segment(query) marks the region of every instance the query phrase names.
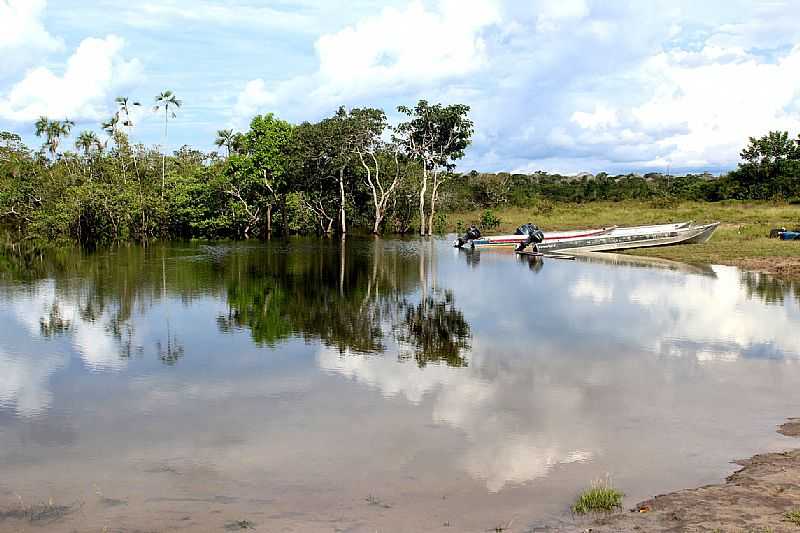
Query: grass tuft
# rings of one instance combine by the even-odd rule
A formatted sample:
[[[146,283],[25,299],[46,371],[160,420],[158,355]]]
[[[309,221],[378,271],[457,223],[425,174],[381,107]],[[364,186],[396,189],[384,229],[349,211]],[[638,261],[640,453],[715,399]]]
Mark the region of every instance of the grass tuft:
[[[797,526],[800,526],[800,509],[795,509],[784,514],[784,520],[789,522]]]
[[[610,512],[622,507],[622,503],[623,493],[613,488],[609,480],[599,480],[592,482],[590,487],[581,493],[572,507],[572,511],[577,514],[585,514],[591,512]]]

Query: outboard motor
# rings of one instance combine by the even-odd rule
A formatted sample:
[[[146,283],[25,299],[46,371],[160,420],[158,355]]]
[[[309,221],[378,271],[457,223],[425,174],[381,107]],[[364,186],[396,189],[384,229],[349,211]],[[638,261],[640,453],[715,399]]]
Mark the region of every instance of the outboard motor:
[[[465,244],[474,240],[481,238],[481,233],[477,227],[473,225],[471,225],[463,237],[459,237],[453,242],[454,247],[461,248]]]
[[[526,240],[521,242],[516,246],[515,251],[520,252],[530,245],[533,245],[533,251],[538,253],[538,247],[536,246],[544,240],[544,234],[539,228],[539,227],[531,223],[527,223],[517,228],[514,235],[522,235],[527,236]]]

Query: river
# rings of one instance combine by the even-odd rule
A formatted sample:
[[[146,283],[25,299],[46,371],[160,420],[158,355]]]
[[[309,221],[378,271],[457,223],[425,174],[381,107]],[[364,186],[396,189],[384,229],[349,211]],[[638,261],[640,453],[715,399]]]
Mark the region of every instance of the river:
[[[787,417],[798,415],[800,368],[800,286],[724,266],[697,266],[608,255],[568,260],[521,258],[505,252],[458,251],[445,239],[294,239],[257,243],[174,243],[149,247],[127,246],[91,253],[68,249],[27,262],[3,256],[0,272],[0,531],[18,531],[34,524],[50,531],[218,531],[233,530],[327,532],[533,530],[536,526],[570,524],[570,503],[592,480],[607,479],[626,494],[626,506],[657,493],[719,481],[734,470],[731,460],[792,445],[773,428]]]

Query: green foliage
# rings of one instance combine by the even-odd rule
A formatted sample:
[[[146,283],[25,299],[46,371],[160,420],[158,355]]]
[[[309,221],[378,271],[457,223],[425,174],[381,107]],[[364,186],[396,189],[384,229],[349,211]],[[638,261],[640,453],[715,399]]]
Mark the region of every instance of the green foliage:
[[[501,225],[501,221],[495,214],[492,210],[485,210],[482,215],[479,224],[481,229],[486,230],[491,230],[495,229]]]
[[[445,213],[438,212],[435,216],[433,226],[433,231],[438,234],[446,232],[448,226],[447,217]]]
[[[270,114],[252,118],[248,131],[218,130],[215,144],[226,149],[225,157],[185,147],[169,155],[131,142],[131,110],[140,104],[120,96],[115,114],[101,126],[109,137],[103,139],[91,130],[82,131],[71,144],[66,142],[74,123],[41,117],[35,124],[36,134],[44,139],[41,151],[30,151],[15,132],[0,132],[0,225],[17,240],[52,244],[69,241],[95,246],[124,241],[149,242],[165,238],[202,239],[265,237],[276,230],[286,233],[329,233],[352,225],[365,231],[406,233],[415,227],[426,233],[445,231],[448,212],[477,211],[481,228],[491,231],[503,224],[493,210],[520,207],[532,209],[538,220],[555,218],[558,204],[585,204],[589,202],[643,200],[656,210],[673,210],[687,200],[767,199],[776,202],[797,202],[800,197],[800,144],[785,132],[772,132],[760,138],[751,138],[738,169],[718,178],[708,174],[677,176],[655,173],[612,176],[607,174],[568,176],[545,173],[452,173],[454,165],[469,146],[474,127],[467,106],[431,104],[422,99],[415,107],[398,108],[408,119],[391,131],[383,110],[371,108],[338,109],[333,115],[318,122],[293,125]],[[164,111],[164,130],[182,103],[169,90],[157,96],[155,109]],[[72,144],[77,151],[61,151]]]
[[[591,483],[590,487],[582,492],[572,506],[572,511],[577,514],[585,514],[591,512],[610,512],[622,507],[622,500],[624,494],[613,488],[608,480],[598,480]]]
[[[795,510],[787,511],[784,515],[784,520],[793,524],[796,526],[800,527],[800,509],[793,509]]]

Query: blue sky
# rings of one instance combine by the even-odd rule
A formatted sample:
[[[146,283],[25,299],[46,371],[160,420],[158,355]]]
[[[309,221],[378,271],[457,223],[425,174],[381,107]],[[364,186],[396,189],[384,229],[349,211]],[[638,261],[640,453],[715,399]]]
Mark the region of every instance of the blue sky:
[[[178,0],[123,2],[108,0],[0,0],[0,129],[19,131],[35,147],[31,124],[39,115],[76,120],[78,130],[95,128],[114,111],[113,97],[126,95],[145,103],[131,135],[137,142],[163,143],[160,118],[149,111],[155,93],[171,88],[185,103],[169,130],[170,149],[186,143],[210,151],[217,128],[244,129],[253,114],[272,112],[290,121],[317,120],[341,106],[382,106],[396,120],[395,107],[420,99],[471,105],[476,128],[474,143],[461,165],[462,169],[571,172],[692,170],[717,172],[733,167],[748,137],[778,128],[800,133],[800,3],[793,0],[726,1],[460,0],[334,1]]]

